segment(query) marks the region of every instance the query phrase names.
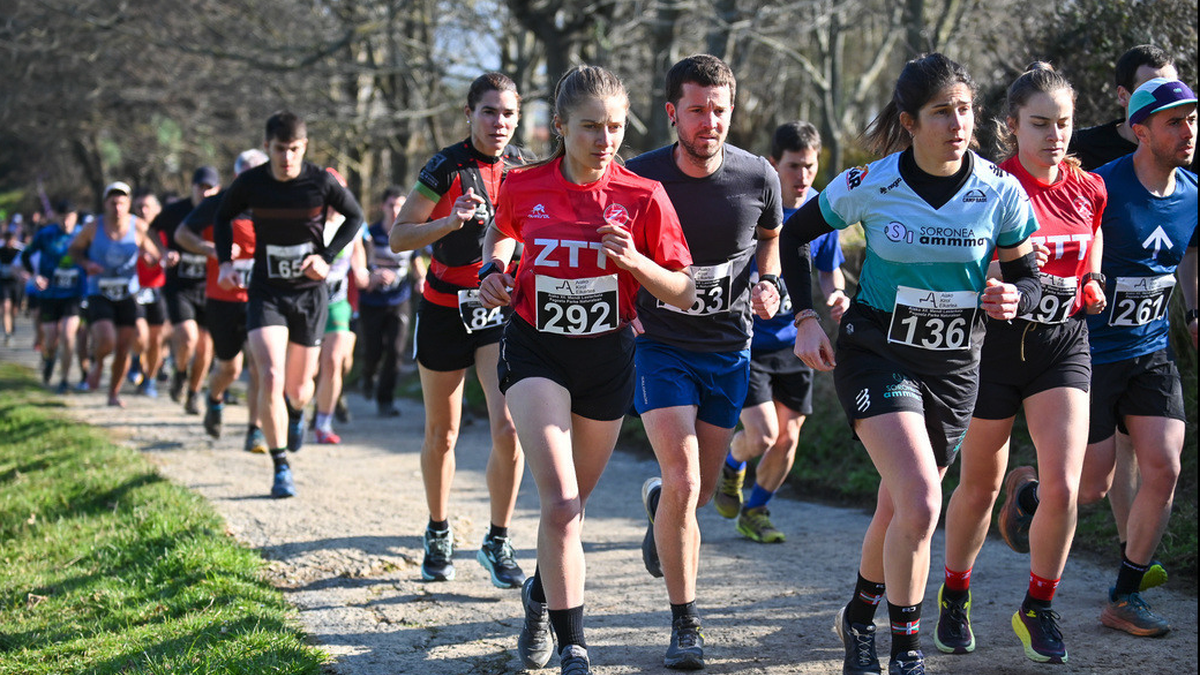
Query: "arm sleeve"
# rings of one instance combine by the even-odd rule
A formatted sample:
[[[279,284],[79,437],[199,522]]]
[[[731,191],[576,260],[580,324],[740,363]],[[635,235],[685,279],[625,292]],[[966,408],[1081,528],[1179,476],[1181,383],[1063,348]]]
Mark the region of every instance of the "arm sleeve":
[[[835,231],[826,220],[816,199],[812,199],[797,211],[782,225],[779,251],[782,274],[796,310],[813,309],[812,297],[811,261],[809,242],[823,234]]]
[[[245,184],[244,175],[236,178],[225,193],[213,219],[213,240],[217,255],[218,263],[230,262],[232,258],[233,232],[232,221],[236,216],[249,208]]]
[[[339,183],[336,178],[326,173],[329,187],[327,191],[327,203],[344,216],[345,220],[338,229],[330,243],[320,255],[328,262],[332,262],[339,252],[356,237],[364,222],[364,218],[361,207],[350,191]]]
[[[1020,299],[1018,305],[1018,315],[1026,314],[1039,305],[1041,297],[1041,284],[1038,277],[1036,257],[1036,252],[1031,252],[1020,258],[1008,261],[1000,261],[1000,269],[1003,280],[1016,286],[1020,292]]]
[[[20,262],[23,268],[31,275],[36,275],[36,272],[32,264],[31,259],[35,253],[40,249],[42,237],[40,232],[38,232],[27,247],[23,250],[19,256]]]

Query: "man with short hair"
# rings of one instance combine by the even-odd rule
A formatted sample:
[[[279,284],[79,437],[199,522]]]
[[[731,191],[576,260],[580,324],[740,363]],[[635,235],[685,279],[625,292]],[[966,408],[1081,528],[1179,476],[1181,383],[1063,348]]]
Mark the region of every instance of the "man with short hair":
[[[74,237],[79,215],[70,200],[61,200],[55,208],[56,222],[48,224],[38,231],[22,256],[22,263],[41,294],[39,318],[43,332],[43,384],[50,385],[57,356],[62,368],[61,380],[56,392],[63,395],[69,390],[68,377],[74,353],[75,337],[80,325],[81,305],[86,281],[84,272],[77,262],[67,256],[69,244]],[[36,270],[34,264],[35,256],[37,260]]]
[[[710,499],[748,387],[752,309],[760,318],[772,318],[779,304],[778,230],[782,222],[780,182],[767,160],[725,143],[734,106],[736,81],[730,67],[714,56],[702,54],[684,58],[666,74],[666,110],[679,142],[629,160],[628,169],[662,183],[677,212],[692,256],[697,300],[689,310],[680,310],[658,301],[643,289],[638,295],[638,317],[644,332],[637,339],[635,362],[638,394],[634,400],[663,473],[643,485],[643,500],[650,523],[643,544],[643,560],[652,575],[665,577],[672,614],[672,633],[663,664],[676,669],[704,668],[703,643],[695,600],[701,536],[695,511]],[[755,257],[760,274],[757,283],[751,284],[751,259]]]
[[[297,494],[286,452],[300,450],[304,432],[303,408],[312,397],[320,345],[327,316],[327,289],[323,281],[335,256],[357,235],[363,221],[362,209],[350,191],[340,183],[335,174],[304,160],[308,140],[305,122],[289,111],[280,111],[267,119],[264,145],[270,161],[238,175],[225,193],[214,221],[213,235],[219,266],[218,283],[226,287],[244,285],[233,262],[233,218],[250,211],[256,240],[255,261],[249,282],[247,327],[252,357],[260,375],[259,412],[275,469],[271,496],[285,499]],[[330,208],[345,216],[345,220],[327,246],[324,239],[325,216]]]

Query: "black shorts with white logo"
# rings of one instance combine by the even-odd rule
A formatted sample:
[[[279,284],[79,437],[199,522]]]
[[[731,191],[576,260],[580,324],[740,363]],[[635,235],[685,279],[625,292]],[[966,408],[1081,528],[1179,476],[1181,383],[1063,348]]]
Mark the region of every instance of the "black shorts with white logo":
[[[285,290],[266,284],[251,284],[248,295],[246,328],[248,332],[271,326],[286,326],[289,334],[289,342],[308,347],[320,346],[327,319],[327,286],[323,284],[306,288]]]
[[[217,300],[209,298],[206,302],[205,315],[207,323],[206,327],[212,338],[215,358],[224,361],[228,361],[236,357],[242,350],[247,337],[247,303]]]
[[[501,393],[506,393],[511,386],[525,378],[545,378],[563,386],[571,395],[571,413],[593,420],[608,421],[621,419],[633,404],[634,388],[634,335],[630,326],[604,335],[588,337],[568,337],[540,332],[518,315],[513,315],[505,327],[498,370]]]
[[[974,408],[974,417],[991,420],[1001,420],[1013,417],[1027,398],[1047,390],[1067,387],[1089,392],[1091,377],[1091,363],[1086,322],[1081,318],[1070,318],[1066,323],[1051,325],[1016,319],[1010,322],[989,320],[981,354],[979,394]]]
[[[202,329],[205,325],[204,309],[206,297],[204,286],[200,285],[193,287],[168,291],[164,291],[169,317],[172,323],[177,325],[187,321],[195,321]]]
[[[979,360],[978,335],[973,337],[970,348],[962,350],[927,350],[887,342],[887,328],[891,315],[857,303],[851,305],[840,325],[834,374],[837,394],[853,430],[855,421],[887,413],[914,412],[922,416],[938,467],[950,466],[956,457],[974,408],[978,386]]]
[[[750,363],[749,385],[743,409],[774,401],[778,401],[791,410],[803,415],[812,414],[812,395],[813,371],[797,357],[789,347],[777,350],[761,352],[757,351],[752,352]]]
[[[142,288],[136,296],[143,316],[149,326],[163,326],[167,317],[166,303],[160,286],[155,288]]]
[[[468,332],[458,309],[435,304],[423,298],[418,306],[414,335],[414,343],[417,361],[422,366],[433,371],[445,372],[465,369],[475,363],[475,352],[480,348],[500,342],[504,329],[503,321],[497,325]],[[501,317],[505,323],[511,311],[505,307]]]
[[[88,297],[88,321],[92,324],[102,321],[109,321],[119,327],[136,327],[138,318],[140,318],[140,308],[136,301],[135,296],[131,295],[121,300],[113,300],[103,295],[97,294]]]
[[[82,315],[81,297],[71,297],[69,298],[41,298],[39,317],[40,323],[55,323],[64,318]]]
[[[1092,364],[1091,412],[1088,444],[1102,442],[1113,436],[1115,429],[1127,434],[1124,418],[1128,416],[1158,417],[1186,421],[1180,376],[1172,353],[1165,349],[1129,359],[1105,364]]]

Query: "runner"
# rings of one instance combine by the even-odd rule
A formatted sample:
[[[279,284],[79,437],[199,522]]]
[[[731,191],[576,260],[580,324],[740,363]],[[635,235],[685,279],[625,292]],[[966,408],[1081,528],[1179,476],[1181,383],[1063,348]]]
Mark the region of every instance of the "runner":
[[[480,293],[485,307],[514,306],[516,311],[505,327],[499,377],[538,488],[541,503],[537,572],[523,584],[522,599],[527,616],[518,641],[518,652],[526,668],[544,667],[553,645],[550,628],[557,637],[563,675],[590,674],[583,622],[585,567],[581,530],[586,503],[613,451],[624,415],[633,400],[634,301],[639,285],[663,301],[685,310],[694,301],[694,286],[686,270],[691,261],[677,217],[663,187],[613,163],[622,142],[629,103],[623,83],[602,67],[576,66],[561,78],[556,88],[554,127],[561,140],[555,155],[547,161],[513,174],[502,187],[494,225],[485,238]],[[509,238],[526,244],[526,253],[515,276],[506,273],[515,245]]]
[[[695,264],[696,299],[690,308],[681,311],[643,291],[638,297],[638,318],[646,331],[637,338],[636,361],[638,394],[635,402],[663,475],[646,480],[642,499],[650,522],[643,542],[643,559],[650,574],[664,577],[672,614],[672,632],[663,664],[674,669],[704,668],[701,622],[696,605],[696,584],[701,536],[695,512],[712,496],[748,386],[752,306],[759,318],[772,318],[779,304],[777,232],[782,218],[779,178],[766,160],[725,143],[735,99],[736,79],[727,65],[715,57],[703,54],[687,57],[670,68],[666,78],[666,112],[678,132],[678,142],[632,159],[626,166],[637,174],[661,182],[677,211]],[[751,285],[751,258],[757,258],[759,282]]]
[[[425,270],[423,258],[411,251],[392,252],[388,242],[390,226],[396,219],[406,199],[398,187],[388,187],[381,197],[381,219],[370,226],[367,253],[371,274],[367,288],[360,293],[358,335],[363,351],[362,367],[363,395],[375,399],[379,417],[396,417],[401,414],[394,402],[397,377],[404,348],[408,340],[413,291],[423,285]]]
[[[248,294],[245,286],[254,263],[255,243],[253,221],[247,213],[240,214],[231,221],[233,232],[233,265],[240,275],[241,287],[231,283],[219,284],[219,268],[215,246],[212,242],[212,223],[225,193],[221,192],[207,198],[185,218],[174,234],[177,243],[191,253],[203,255],[207,258],[204,317],[213,342],[214,364],[210,371],[206,409],[203,425],[207,433],[214,438],[221,437],[225,394],[240,375],[245,358],[249,379],[247,391],[248,425],[243,450],[254,453],[267,453],[269,448],[262,430],[259,412],[259,374],[246,347]],[[235,177],[247,170],[268,163],[267,155],[257,148],[240,153],[234,164]]]
[[[506,311],[484,309],[479,303],[477,290],[483,237],[492,219],[500,183],[507,168],[528,162],[527,154],[509,144],[519,122],[520,98],[513,81],[500,73],[486,73],[472,82],[464,111],[471,131],[468,138],[437,153],[425,166],[392,227],[388,240],[394,252],[432,247],[432,261],[418,313],[415,341],[426,419],[422,456],[422,472],[430,518],[424,534],[423,578],[429,582],[454,579],[454,539],[449,520],[449,494],[455,470],[454,450],[458,434],[466,369],[473,365],[486,398],[493,442],[487,470],[491,505],[490,529],[477,556],[498,588],[519,588],[526,576],[516,561],[508,533],[524,463],[513,425],[495,376]]]
[[[1168,341],[1170,297],[1177,269],[1194,347],[1197,339],[1197,177],[1185,168],[1194,158],[1196,127],[1196,96],[1186,84],[1174,79],[1154,78],[1138,87],[1130,98],[1128,122],[1139,140],[1136,152],[1097,169],[1111,196],[1101,225],[1105,242],[1102,270],[1109,311],[1088,320],[1093,368],[1090,429],[1079,502],[1089,503],[1103,497],[1114,468],[1114,432],[1121,429],[1130,436],[1141,476],[1126,524],[1127,543],[1115,587],[1111,590],[1100,620],[1106,625],[1139,636],[1162,635],[1170,629],[1169,621],[1151,611],[1139,592],[1169,517],[1185,434],[1185,414],[1180,379]],[[1088,481],[1099,476],[1099,486]]]
[[[163,345],[170,328],[167,322],[167,308],[162,289],[166,282],[166,268],[178,264],[179,252],[168,248],[166,265],[151,265],[139,257],[137,268],[139,287],[138,302],[143,319],[139,321],[139,347],[140,357],[134,359],[131,365],[131,378],[137,370],[136,384],[138,393],[153,398],[158,397],[157,378],[163,363]],[[137,191],[133,197],[131,211],[138,216],[141,222],[153,224],[163,209],[152,191],[142,189]],[[167,236],[161,230],[154,233],[164,247],[168,244]]]
[[[366,287],[369,274],[366,267],[366,254],[362,236],[356,238],[333,259],[325,280],[328,294],[328,317],[320,350],[315,395],[316,406],[315,423],[315,436],[319,444],[339,444],[341,439],[332,429],[335,406],[343,390],[343,375],[349,369],[345,366],[353,353],[356,337],[351,328],[352,310],[348,295],[350,283],[360,288]],[[343,220],[340,213],[326,222],[325,239],[330,240]]]
[[[107,405],[125,407],[119,396],[120,387],[129,368],[131,351],[136,344],[138,319],[136,261],[139,255],[146,256],[150,262],[161,260],[166,254],[156,239],[148,235],[146,228],[130,211],[131,190],[127,183],[118,181],[108,185],[104,192],[104,214],[84,226],[74,238],[67,250],[74,260],[80,261],[88,276],[88,307],[94,361],[87,379],[90,390],[98,390],[105,358],[113,353]]]
[[[1023,409],[1038,456],[1038,472],[1028,467],[1009,476],[1041,476],[1024,499],[1039,493],[1048,503],[1024,530],[1022,550],[1031,553],[1028,592],[1011,622],[1028,658],[1037,662],[1066,663],[1068,656],[1052,601],[1063,572],[1075,530],[1079,478],[1086,446],[1090,361],[1084,312],[1096,315],[1105,307],[1100,271],[1101,240],[1097,232],[1107,199],[1102,179],[1082,170],[1066,150],[1072,128],[1075,93],[1070,83],[1047,64],[1038,61],[1008,88],[1005,125],[1001,127],[1010,157],[999,166],[1015,176],[1030,196],[1040,227],[1032,242],[1049,248],[1047,261],[1041,265],[1041,303],[1034,311],[1007,322],[989,321],[982,349],[979,393],[963,445],[960,483],[950,499],[946,519],[945,581],[939,592],[939,617],[933,641],[941,652],[962,654],[975,650],[975,640],[970,621],[971,600],[970,581],[975,561],[984,543],[1009,454],[1009,440],[1017,409]],[[1002,519],[1001,533],[1013,538],[1012,526]]]
[[[9,229],[4,234],[3,243],[0,247],[0,312],[2,316],[5,347],[10,344],[15,322],[16,315],[20,304],[23,279],[20,274],[21,266],[18,259],[23,249],[16,229]]]
[[[67,253],[70,242],[75,235],[78,215],[73,204],[67,200],[61,200],[56,207],[57,222],[49,224],[40,229],[22,255],[22,263],[41,294],[39,320],[43,330],[43,383],[49,385],[52,379],[56,360],[61,364],[61,380],[56,390],[60,395],[69,391],[69,372],[74,356],[76,337],[80,325],[81,305],[86,286],[85,272]],[[39,259],[36,268],[33,262],[34,256]]]
[[[749,389],[739,418],[744,428],[734,434],[722,468],[714,501],[717,512],[725,518],[737,518],[736,527],[741,534],[758,543],[782,543],[787,536],[772,524],[768,504],[785,480],[793,464],[802,425],[812,410],[813,371],[792,353],[796,331],[791,303],[785,288],[781,287],[781,306],[774,319],[755,318],[751,348]],[[811,187],[818,171],[821,140],[817,129],[809,122],[795,121],[776,128],[769,160],[779,175],[783,197],[784,219],[817,194]],[[812,245],[820,286],[827,299],[833,321],[837,323],[850,303],[840,266],[845,260],[835,231],[818,238]],[[748,502],[742,499],[747,460],[761,458],[755,469],[755,482]],[[752,275],[758,275],[754,264]]]
[[[260,373],[258,411],[273,462],[274,479],[270,495],[276,498],[293,497],[297,492],[286,452],[300,450],[304,433],[303,409],[313,394],[313,382],[326,315],[327,296],[323,280],[334,257],[355,237],[364,219],[357,201],[332,173],[303,159],[307,146],[306,124],[292,112],[280,111],[267,119],[265,143],[270,162],[240,173],[226,191],[214,219],[213,237],[219,263],[218,285],[246,287],[233,261],[233,219],[248,210],[251,214],[256,243],[254,263],[248,286],[247,330],[253,363]],[[324,243],[324,217],[329,207],[347,217],[329,245]]]
[[[167,205],[151,225],[151,229],[161,233],[167,238],[169,249],[177,252],[178,264],[168,266],[163,293],[166,299],[168,314],[173,327],[173,355],[175,370],[169,391],[171,399],[176,402],[184,401],[185,411],[189,414],[199,414],[199,392],[208,370],[212,357],[212,340],[206,328],[204,311],[205,299],[206,257],[182,249],[175,240],[175,231],[187,215],[206,198],[218,193],[221,187],[218,171],[210,166],[202,166],[193,173],[190,198],[178,200]],[[182,396],[186,388],[186,399]]]
[[[835,627],[846,649],[845,674],[881,673],[874,642],[874,613],[886,591],[891,630],[890,675],[925,673],[919,639],[921,606],[929,569],[931,539],[941,510],[941,479],[958,450],[975,403],[984,314],[996,320],[1009,320],[1038,306],[1041,294],[1030,236],[1038,226],[1018,179],[969,151],[974,129],[974,82],[960,65],[937,53],[909,61],[899,76],[891,100],[867,130],[866,141],[884,159],[845,171],[785,224],[782,261],[797,313],[796,354],[815,370],[833,370],[838,395],[856,437],[861,440],[881,477],[876,512],[865,536],[854,596],[836,616]],[[807,243],[820,234],[861,221],[868,246],[857,294],[839,327],[837,359],[811,305]],[[988,263],[997,247],[1005,283],[986,278]]]

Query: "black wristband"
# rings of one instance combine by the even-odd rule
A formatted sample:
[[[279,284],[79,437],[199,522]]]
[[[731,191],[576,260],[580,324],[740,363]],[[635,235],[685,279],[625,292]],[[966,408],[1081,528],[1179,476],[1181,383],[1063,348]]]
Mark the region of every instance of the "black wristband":
[[[778,292],[782,292],[780,281],[777,275],[771,274],[764,274],[759,276],[759,282],[764,281],[773,284]]]
[[[1035,252],[1031,252],[1014,260],[1000,262],[1001,273],[1004,281],[1016,286],[1020,293],[1020,299],[1018,303],[1018,315],[1026,314],[1039,305],[1041,294],[1041,286],[1038,276]]]
[[[489,276],[494,273],[499,273],[503,272],[503,268],[495,260],[485,263],[478,272],[478,278],[481,283],[487,276]]]

